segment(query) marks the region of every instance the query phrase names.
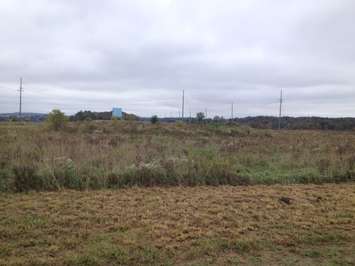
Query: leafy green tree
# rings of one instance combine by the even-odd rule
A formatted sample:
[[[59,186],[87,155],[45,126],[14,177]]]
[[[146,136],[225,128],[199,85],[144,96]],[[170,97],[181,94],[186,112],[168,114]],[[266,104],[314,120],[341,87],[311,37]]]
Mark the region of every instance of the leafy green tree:
[[[152,124],[154,124],[158,123],[159,120],[157,115],[153,115],[150,120]]]
[[[64,114],[64,113],[59,110],[59,109],[56,109],[52,110],[48,115],[48,117],[46,121],[49,127],[50,128],[56,131],[57,131],[65,127],[65,125],[67,122],[67,118]]]

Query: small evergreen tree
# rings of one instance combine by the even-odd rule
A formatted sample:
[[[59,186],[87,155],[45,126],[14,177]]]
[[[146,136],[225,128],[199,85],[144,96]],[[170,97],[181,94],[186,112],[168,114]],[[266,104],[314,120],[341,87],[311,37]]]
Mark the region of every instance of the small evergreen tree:
[[[154,124],[158,123],[159,120],[157,115],[153,115],[151,118],[151,123]]]

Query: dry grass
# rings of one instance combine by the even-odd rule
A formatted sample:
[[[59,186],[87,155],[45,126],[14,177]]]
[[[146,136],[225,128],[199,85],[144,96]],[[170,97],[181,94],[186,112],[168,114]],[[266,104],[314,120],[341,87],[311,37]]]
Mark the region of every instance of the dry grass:
[[[214,265],[349,265],[355,264],[355,185],[351,183],[333,185],[249,186],[237,187],[225,186],[211,187],[137,188],[115,190],[46,192],[23,194],[0,194],[0,265]],[[290,204],[280,201],[281,196],[290,198]]]
[[[232,125],[160,124],[154,125],[137,122],[115,121],[88,121],[80,123],[72,123],[63,131],[55,132],[45,129],[42,124],[0,123],[0,191],[55,190],[63,188],[85,189],[90,188],[94,189],[132,186],[213,185],[221,185],[291,183],[316,183],[349,181],[355,179],[355,136],[353,132],[303,131],[284,131],[258,130]]]

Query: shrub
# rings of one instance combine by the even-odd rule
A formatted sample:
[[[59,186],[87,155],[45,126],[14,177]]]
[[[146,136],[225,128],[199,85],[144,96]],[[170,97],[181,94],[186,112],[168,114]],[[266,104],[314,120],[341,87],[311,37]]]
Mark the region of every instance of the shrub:
[[[135,186],[133,185],[142,186],[147,186],[147,187],[159,185],[167,185],[166,174],[165,169],[161,167],[158,163],[153,162],[151,163],[141,164],[138,166],[132,166],[127,169],[122,173],[121,173],[119,181],[120,186]]]
[[[157,115],[153,115],[150,120],[152,124],[154,124],[158,123],[159,120]]]
[[[41,190],[43,186],[43,183],[41,177],[37,174],[37,170],[36,167],[32,166],[16,166],[13,168],[14,176],[14,188],[16,192],[24,192],[32,190]]]
[[[48,115],[47,122],[47,123],[50,129],[57,131],[63,128],[64,128],[65,125],[67,121],[67,119],[64,113],[57,109],[52,110]]]
[[[202,112],[198,112],[196,115],[196,118],[198,122],[202,122],[204,120],[205,116],[206,115]]]
[[[60,189],[61,187],[50,168],[46,167],[42,167],[44,168],[39,168],[36,172],[36,174],[41,181],[41,190],[55,191]]]
[[[107,177],[107,187],[110,188],[115,188],[119,186],[119,174],[112,172],[113,173],[109,173]]]
[[[5,169],[0,169],[0,192],[7,192],[11,190],[11,181],[13,177],[13,174],[11,170],[7,169],[3,168]]]
[[[69,188],[74,189],[81,189],[83,186],[83,179],[78,176],[76,168],[74,162],[70,159],[68,159],[64,162],[63,162],[58,166],[54,169],[54,175],[57,181],[61,187]]]

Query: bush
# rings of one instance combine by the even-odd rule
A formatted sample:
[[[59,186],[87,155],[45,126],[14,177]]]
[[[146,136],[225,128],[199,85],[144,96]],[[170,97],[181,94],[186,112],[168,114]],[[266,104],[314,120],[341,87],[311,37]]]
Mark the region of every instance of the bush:
[[[82,189],[83,187],[83,179],[78,176],[75,164],[74,163],[71,159],[67,159],[54,169],[54,175],[57,181],[61,187],[73,189]]]
[[[159,120],[157,115],[153,115],[151,118],[151,120],[150,120],[152,124],[154,124],[158,123]]]
[[[43,183],[41,178],[37,173],[37,169],[33,166],[18,166],[13,168],[14,176],[14,188],[16,192],[26,192],[32,190],[41,190],[43,187]]]
[[[196,115],[196,118],[198,122],[202,122],[204,120],[205,116],[206,115],[202,112],[198,112]]]
[[[50,129],[57,131],[64,128],[67,121],[67,117],[64,114],[64,113],[57,109],[54,109],[53,111],[48,114],[47,123]]]
[[[13,177],[13,174],[11,170],[9,169],[0,169],[0,192],[9,192],[11,189],[11,181]]]
[[[119,186],[119,174],[112,172],[113,173],[109,173],[107,177],[107,187],[110,188],[115,188]]]
[[[119,182],[120,186],[142,186],[149,187],[159,185],[157,186],[163,185],[167,185],[166,178],[166,173],[164,169],[157,163],[153,162],[152,163],[148,163],[137,166],[134,165],[126,169],[120,176]]]

